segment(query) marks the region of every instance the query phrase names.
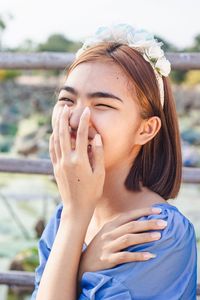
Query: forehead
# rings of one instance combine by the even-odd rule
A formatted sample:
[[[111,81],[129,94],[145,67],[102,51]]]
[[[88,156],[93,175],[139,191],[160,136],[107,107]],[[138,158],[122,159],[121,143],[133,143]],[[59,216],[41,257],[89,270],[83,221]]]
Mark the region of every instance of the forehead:
[[[65,84],[73,87],[79,91],[77,92],[82,92],[103,91],[116,93],[120,96],[127,94],[127,97],[130,93],[130,91],[133,92],[133,86],[128,78],[121,68],[114,63],[108,62],[109,63],[97,62],[84,62],[76,66],[69,74]]]

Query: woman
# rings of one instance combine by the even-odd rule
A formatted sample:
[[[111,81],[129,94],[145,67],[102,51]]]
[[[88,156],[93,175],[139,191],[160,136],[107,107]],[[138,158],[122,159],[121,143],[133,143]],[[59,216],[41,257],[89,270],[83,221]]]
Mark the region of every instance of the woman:
[[[69,69],[65,83],[61,90],[52,115],[52,133],[49,144],[49,150],[55,177],[62,201],[49,222],[39,242],[40,264],[36,271],[36,281],[32,299],[44,300],[106,299],[113,300],[148,299],[161,300],[196,299],[196,243],[193,225],[176,207],[166,201],[176,197],[180,188],[182,167],[180,141],[176,112],[168,77],[171,68],[158,42],[147,32],[135,29],[128,25],[120,24],[109,28],[100,28],[93,37],[89,38],[77,53],[75,60]]]

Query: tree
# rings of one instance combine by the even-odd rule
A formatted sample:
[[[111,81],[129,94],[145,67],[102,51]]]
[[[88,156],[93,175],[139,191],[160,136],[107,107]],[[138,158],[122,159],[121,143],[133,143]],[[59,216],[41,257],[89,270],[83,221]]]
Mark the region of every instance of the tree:
[[[46,51],[63,52],[73,52],[77,50],[80,46],[80,43],[76,42],[73,41],[65,37],[64,35],[60,34],[54,34],[50,36],[49,37],[45,43],[43,43],[39,44],[38,49],[38,51]]]
[[[195,36],[194,41],[192,46],[185,49],[186,52],[200,52],[200,34],[199,34]]]
[[[194,50],[196,52],[200,52],[200,34],[199,34],[195,37],[195,41]]]
[[[3,22],[2,17],[0,17],[0,29],[1,31],[5,30],[6,26],[4,20]]]
[[[0,15],[0,50],[2,50],[2,35],[6,28],[6,24],[8,21],[13,19],[13,15],[10,13],[5,14],[4,16]]]
[[[178,51],[176,46],[175,46],[171,43],[168,41],[164,39],[159,36],[155,36],[155,38],[159,41],[157,42],[162,42],[163,44],[162,48],[164,51],[165,52],[167,51],[172,52],[176,52]]]
[[[178,84],[183,82],[185,80],[187,73],[187,71],[181,70],[172,70],[170,74],[170,78],[171,78],[173,82]],[[158,41],[163,43],[162,49],[166,52],[180,52],[180,50],[178,50],[176,46],[173,45],[173,44],[158,36],[156,36],[156,38]]]
[[[2,17],[0,15],[0,51],[2,47],[1,42],[2,44],[1,38],[2,40],[2,34],[6,27],[5,23]]]

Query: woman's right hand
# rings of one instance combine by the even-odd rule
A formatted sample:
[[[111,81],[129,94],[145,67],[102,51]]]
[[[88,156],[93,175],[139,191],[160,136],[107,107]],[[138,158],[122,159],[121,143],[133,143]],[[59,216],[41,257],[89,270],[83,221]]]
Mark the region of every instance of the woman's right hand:
[[[112,268],[119,264],[128,262],[139,261],[146,261],[155,256],[148,252],[131,252],[125,251],[119,252],[123,249],[133,245],[141,244],[151,242],[160,239],[161,235],[159,231],[149,232],[148,231],[165,229],[167,223],[164,221],[159,219],[145,220],[137,220],[138,218],[154,214],[160,214],[162,209],[150,207],[148,208],[139,209],[121,214],[105,224],[92,240],[85,251],[82,253],[80,261],[78,279],[80,281],[84,272],[95,271]],[[159,226],[158,221],[162,221]]]

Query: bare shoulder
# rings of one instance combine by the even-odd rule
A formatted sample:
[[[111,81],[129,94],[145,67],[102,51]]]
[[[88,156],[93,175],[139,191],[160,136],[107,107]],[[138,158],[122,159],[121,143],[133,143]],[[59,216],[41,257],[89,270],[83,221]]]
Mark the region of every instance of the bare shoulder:
[[[153,191],[147,188],[145,188],[143,187],[142,200],[144,206],[150,206],[156,204],[163,203],[167,203],[167,201],[161,196],[157,193],[156,193]]]

